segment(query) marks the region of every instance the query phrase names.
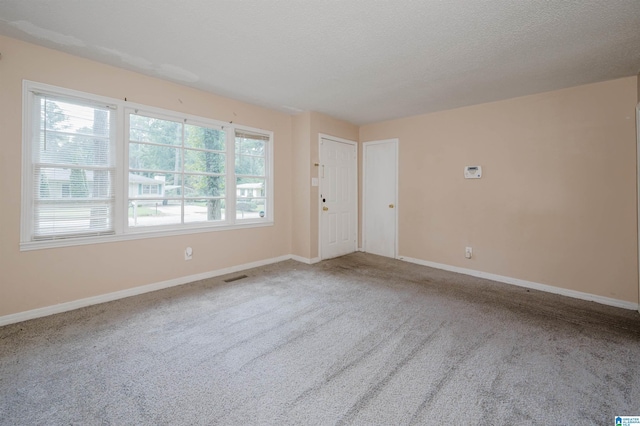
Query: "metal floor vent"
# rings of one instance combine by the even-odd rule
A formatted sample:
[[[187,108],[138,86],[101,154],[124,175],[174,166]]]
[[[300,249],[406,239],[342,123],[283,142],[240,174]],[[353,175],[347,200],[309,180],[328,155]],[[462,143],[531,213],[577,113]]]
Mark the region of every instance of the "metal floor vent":
[[[246,275],[241,275],[234,277],[224,280],[224,282],[228,283],[243,279],[249,277]]]

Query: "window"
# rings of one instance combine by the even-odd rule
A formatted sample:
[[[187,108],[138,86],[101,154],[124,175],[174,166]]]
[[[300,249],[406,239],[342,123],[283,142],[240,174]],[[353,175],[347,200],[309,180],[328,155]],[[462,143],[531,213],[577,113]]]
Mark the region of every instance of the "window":
[[[138,188],[141,188],[142,192],[138,192],[138,195],[145,195],[149,194],[152,195],[161,194],[159,187],[160,188],[158,184],[147,184],[143,185],[138,185]],[[130,183],[131,181],[133,176],[129,175],[130,179]]]
[[[24,82],[23,188],[21,250],[138,238],[239,227],[268,225],[273,223],[272,170],[272,133],[216,121],[31,82]]]
[[[266,194],[266,147],[269,140],[267,136],[244,131],[236,130],[235,135],[235,165],[237,200],[236,209],[236,217],[241,220],[265,217],[268,208]]]
[[[158,194],[156,186],[152,191],[150,184],[143,184],[142,196],[129,196],[128,227],[179,225],[192,223],[224,221],[226,217],[225,201],[226,197],[226,132],[219,127],[211,127],[183,122],[174,121],[134,112],[128,112],[129,158],[129,181],[131,185],[142,180],[146,181],[163,180],[165,191],[163,196],[152,199],[146,194]]]
[[[29,238],[34,241],[95,235],[114,234],[114,174],[116,169],[114,151],[115,141],[113,127],[114,107],[77,99],[32,92],[32,117],[28,140],[25,141],[31,154],[31,163],[24,181],[32,187],[31,207],[27,213],[30,218]]]

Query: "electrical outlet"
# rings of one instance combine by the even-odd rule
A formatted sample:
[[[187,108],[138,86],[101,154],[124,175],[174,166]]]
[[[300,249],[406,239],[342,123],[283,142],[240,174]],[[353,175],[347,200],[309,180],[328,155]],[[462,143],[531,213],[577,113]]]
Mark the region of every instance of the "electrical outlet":
[[[184,252],[184,255],[185,261],[192,260],[193,252],[192,248],[191,247],[187,247]]]
[[[472,247],[466,247],[465,250],[465,256],[467,259],[471,259],[473,254],[473,250]]]

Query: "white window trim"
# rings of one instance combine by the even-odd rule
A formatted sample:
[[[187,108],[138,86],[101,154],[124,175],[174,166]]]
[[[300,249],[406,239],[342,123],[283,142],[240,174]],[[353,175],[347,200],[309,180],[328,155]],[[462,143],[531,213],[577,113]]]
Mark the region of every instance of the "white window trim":
[[[20,249],[22,251],[114,242],[200,233],[270,226],[274,226],[274,151],[273,132],[266,130],[168,110],[41,83],[23,80],[22,119],[22,153]],[[116,157],[114,235],[95,236],[35,241],[31,241],[33,197],[32,173],[31,175],[33,150],[32,143],[33,97],[32,92],[44,93],[56,96],[75,98],[86,101],[103,103],[115,106],[116,143],[115,150]],[[128,226],[128,131],[125,118],[127,113],[136,110],[175,121],[185,119],[192,124],[224,129],[227,136],[226,202],[227,208],[225,222],[205,222],[172,226],[140,227],[134,228]],[[235,133],[236,129],[268,136],[265,158],[266,199],[267,205],[265,217],[258,219],[237,219],[235,208],[236,197],[235,168]]]
[[[226,147],[225,153],[226,157],[225,172],[225,203],[228,204],[229,196],[230,174],[232,174],[235,163],[234,153],[233,149],[234,145],[234,140],[231,134],[235,134],[235,127],[227,126],[215,120],[208,120],[183,114],[179,117],[168,115],[167,111],[140,105],[134,106],[127,104],[124,113],[125,124],[124,129],[124,145],[129,146],[130,140],[128,128],[129,128],[129,114],[135,114],[170,121],[223,130],[225,131],[226,139],[225,143]],[[128,223],[128,212],[123,217],[123,224],[124,233],[135,233],[160,232],[164,230],[182,229],[192,227],[201,228],[234,226],[233,216],[229,216],[236,213],[234,209],[226,207],[226,216],[224,221],[210,222],[204,222],[189,224],[183,224],[131,227]],[[129,149],[124,150],[125,157],[123,163],[127,167],[127,172],[123,175],[128,176],[129,169],[129,159],[128,155]],[[128,177],[124,183],[125,187],[123,190],[128,193]],[[261,224],[265,220],[261,220],[256,222]],[[127,198],[127,209],[128,207],[128,196]],[[180,173],[184,173],[183,169]]]

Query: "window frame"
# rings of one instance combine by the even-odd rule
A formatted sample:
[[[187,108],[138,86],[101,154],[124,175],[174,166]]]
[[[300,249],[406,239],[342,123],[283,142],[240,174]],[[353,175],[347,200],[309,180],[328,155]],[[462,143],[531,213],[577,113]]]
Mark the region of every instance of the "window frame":
[[[184,114],[179,117],[168,115],[167,111],[145,106],[132,107],[128,104],[124,112],[125,125],[124,130],[125,157],[123,163],[127,170],[125,185],[128,193],[128,182],[130,170],[129,163],[129,143],[138,143],[130,139],[130,115],[132,114],[179,123],[209,128],[224,131],[226,140],[225,143],[225,197],[224,195],[225,205],[228,201],[229,189],[230,161],[229,154],[234,145],[230,139],[229,134],[234,131],[234,127],[230,126],[226,126],[220,122],[195,117]],[[128,204],[129,198],[127,195],[127,209],[123,224],[126,233],[142,233],[159,232],[177,229],[218,227],[230,225],[234,224],[226,216],[224,220],[213,222],[207,222],[185,223],[165,225],[139,226],[135,227],[128,224]],[[184,146],[184,138],[181,146],[173,145],[170,147],[181,149],[183,155],[189,148]],[[181,203],[183,209],[185,202],[185,195],[183,192]],[[185,175],[184,162],[179,174]],[[227,207],[224,215],[228,216],[229,209]],[[180,156],[184,161],[184,155]]]
[[[20,250],[22,251],[160,237],[226,230],[261,227],[274,225],[274,135],[272,131],[237,124],[107,97],[23,79],[22,96],[22,152]],[[113,120],[115,136],[114,148],[116,165],[114,183],[115,202],[113,215],[114,227],[114,234],[108,235],[39,240],[32,239],[34,222],[33,209],[33,148],[32,141],[34,120],[40,120],[34,114],[35,92],[70,99],[77,99],[79,103],[99,103],[115,107]],[[129,227],[128,222],[129,174],[129,114],[135,110],[163,119],[212,128],[220,128],[225,131],[226,138],[225,191],[225,219],[220,221],[188,223],[169,225]],[[236,219],[235,130],[269,137],[265,144],[265,217],[255,219]]]
[[[237,160],[237,156],[244,157],[251,157],[258,158],[263,157],[240,152],[236,154],[235,151],[236,146],[235,141],[238,137],[238,133],[235,128],[233,137],[234,141],[233,150],[234,148],[234,167],[233,184],[235,201],[234,206],[234,220],[243,223],[251,222],[252,218],[246,219],[244,217],[238,218],[237,215],[238,197],[244,202],[244,198],[254,199],[256,198],[265,200],[265,217],[268,215],[272,208],[267,195],[272,190],[268,186],[268,182],[270,182],[269,172],[273,169],[267,165],[271,157],[268,143],[270,142],[265,140],[265,150],[264,157],[265,165],[264,176],[245,174],[235,174],[235,161]],[[238,194],[237,183],[239,178],[260,179],[265,179],[265,187],[262,189],[264,194],[260,196],[248,196],[250,190],[253,195],[254,189],[245,188],[245,195]],[[248,136],[256,132],[245,131],[245,129],[237,129],[243,134]],[[264,135],[258,134],[254,135],[259,137]],[[250,139],[245,137],[242,139]],[[255,140],[261,140],[261,138]]]

